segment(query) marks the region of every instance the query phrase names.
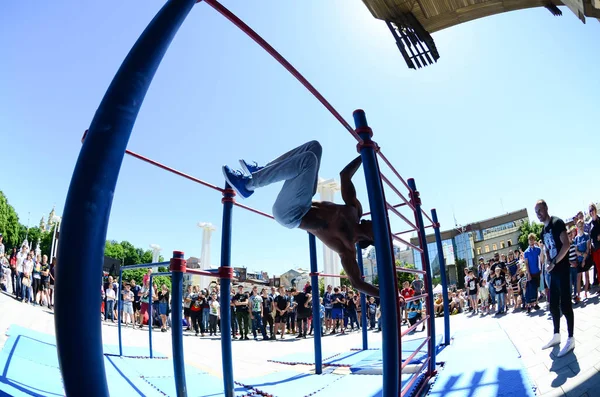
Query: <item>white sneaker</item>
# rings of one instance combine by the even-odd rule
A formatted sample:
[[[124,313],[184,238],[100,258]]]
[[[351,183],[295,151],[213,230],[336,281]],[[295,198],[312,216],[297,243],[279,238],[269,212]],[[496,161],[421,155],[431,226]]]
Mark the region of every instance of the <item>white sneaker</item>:
[[[560,344],[561,338],[560,339],[560,334],[554,334],[552,339],[545,345],[542,348],[542,350],[544,350],[552,347],[556,345]],[[568,342],[567,343],[568,345]]]
[[[557,357],[563,357],[575,348],[575,341],[574,337],[569,337],[566,342],[564,346],[559,353]]]

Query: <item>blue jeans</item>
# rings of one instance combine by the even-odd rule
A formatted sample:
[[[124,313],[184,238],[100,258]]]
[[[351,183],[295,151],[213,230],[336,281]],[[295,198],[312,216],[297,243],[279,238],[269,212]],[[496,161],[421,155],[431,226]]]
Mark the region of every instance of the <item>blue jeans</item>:
[[[353,328],[354,330],[354,323],[356,323],[356,328],[359,329],[359,324],[357,316],[357,311],[355,310],[347,310],[346,312],[347,314],[348,322],[350,325],[352,330]]]
[[[22,299],[23,298],[22,291],[22,284],[23,272],[19,272],[16,276],[16,295],[18,299]]]
[[[209,318],[210,312],[209,308],[203,308],[202,311],[202,317],[201,322],[202,320],[202,326],[204,330],[208,330],[209,328]]]
[[[576,267],[570,267],[570,280],[572,291],[572,295],[575,296],[577,295],[577,287],[578,271]]]
[[[490,283],[488,288],[489,290],[491,302],[492,305],[495,305],[496,303],[496,292],[494,288]]]
[[[21,279],[21,294],[22,300],[28,303],[29,303],[30,299],[30,286],[25,285]],[[31,279],[28,280],[31,282]],[[23,276],[22,279],[24,278]]]
[[[113,322],[114,320],[114,300],[108,300],[106,301],[105,314],[105,320],[107,320],[110,318]]]
[[[498,302],[498,312],[504,312],[506,308],[505,306],[506,302],[506,293],[502,292],[503,293],[496,293],[496,295]]]
[[[264,339],[268,339],[265,329],[264,328],[263,329],[261,312],[252,312],[252,331],[254,338],[257,338],[257,331],[261,332],[263,336]]]
[[[270,162],[263,168],[252,174],[252,178],[246,186],[250,191],[282,181],[285,182],[272,208],[274,218],[280,224],[288,228],[295,228],[299,226],[302,219],[310,209],[312,204],[312,198],[317,191],[318,174],[322,152],[321,145],[316,141],[311,141],[284,154],[278,158]]]

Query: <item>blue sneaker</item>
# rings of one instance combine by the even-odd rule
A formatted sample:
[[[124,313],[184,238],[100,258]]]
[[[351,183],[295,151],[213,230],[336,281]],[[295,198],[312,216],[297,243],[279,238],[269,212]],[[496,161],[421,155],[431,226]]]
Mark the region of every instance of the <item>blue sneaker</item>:
[[[235,190],[237,194],[243,198],[249,198],[253,193],[253,191],[247,189],[246,186],[247,182],[252,178],[243,175],[241,171],[236,170],[232,170],[228,165],[224,165],[222,169],[225,178],[229,185]]]
[[[256,172],[260,170],[265,167],[259,166],[257,162],[253,162],[253,164],[251,164],[240,158],[239,162],[243,170],[249,175],[251,175]]]

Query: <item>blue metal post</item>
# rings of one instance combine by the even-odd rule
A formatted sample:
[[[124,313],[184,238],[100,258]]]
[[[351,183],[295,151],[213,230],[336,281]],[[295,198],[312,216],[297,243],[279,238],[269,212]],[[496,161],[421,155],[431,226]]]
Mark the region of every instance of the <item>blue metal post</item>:
[[[436,209],[432,209],[431,212],[434,225],[433,225],[436,241],[437,248],[440,267],[442,289],[443,289],[442,293],[444,309],[444,345],[450,345],[450,326],[449,301],[447,279],[447,275],[441,237],[440,229],[440,225],[438,221],[437,213]]]
[[[174,374],[177,397],[187,397],[187,390],[185,372],[183,337],[182,315],[183,285],[183,275],[186,271],[186,262],[184,258],[184,252],[174,250],[170,265],[172,285],[171,292],[171,327],[172,349]]]
[[[233,206],[235,193],[226,182],[222,200],[223,206],[221,252],[221,264],[219,271],[221,283],[220,296],[221,330],[221,341],[224,393],[224,397],[234,397],[234,384],[232,356],[231,316],[230,301],[230,295],[231,281],[233,277],[233,269],[231,265],[232,210]]]
[[[120,306],[122,305],[121,300],[122,302],[122,290],[121,292],[122,284],[122,276],[123,274],[122,267],[119,272],[119,282],[117,302],[118,318],[118,334],[119,352],[119,356],[123,356],[122,347],[122,332],[121,328],[122,314],[122,310],[120,310]]]
[[[362,292],[360,293],[361,315],[362,339],[363,350],[368,350],[368,329],[367,312],[368,308],[367,306],[366,295]],[[358,244],[356,246],[357,256],[357,260],[361,275],[361,277],[364,277],[364,266],[363,262],[362,251]]]
[[[382,321],[383,397],[398,397],[400,385],[400,369],[398,316],[397,301],[398,292],[396,288],[396,274],[392,248],[391,235],[387,218],[387,210],[375,150],[375,143],[371,140],[372,132],[368,125],[364,111],[356,110],[353,114],[357,132],[363,141],[360,151],[365,176],[372,219],[380,287]]]
[[[153,322],[152,305],[153,307],[153,295],[154,291],[153,284],[153,274],[151,274],[149,278],[149,286],[148,309],[148,313],[149,317],[148,321],[149,337],[149,354],[150,358],[153,358],[152,332]]]
[[[423,270],[425,270],[427,279],[425,283],[428,296],[426,300],[426,311],[429,318],[427,322],[428,332],[430,337],[428,349],[430,354],[430,359],[428,365],[428,375],[433,376],[436,371],[436,340],[434,311],[433,298],[432,273],[429,258],[427,239],[426,237],[420,198],[413,178],[409,178],[407,182],[411,190],[410,193],[411,201],[415,209],[415,220],[418,228],[419,240],[419,246],[423,251],[421,254]],[[443,255],[443,251],[439,253]]]
[[[318,273],[318,268],[316,248],[316,240],[314,235],[308,232],[309,238],[310,268],[311,275],[312,295],[313,316],[314,344],[315,368],[315,374],[322,374],[322,346],[321,341],[322,331],[320,317],[319,281],[317,273]]]
[[[57,257],[61,264],[56,268],[55,301],[55,328],[58,354],[65,394],[69,396],[84,396],[93,391],[95,396],[109,396],[104,363],[101,320],[95,311],[90,309],[90,302],[98,302],[98,279],[102,272],[102,261],[110,212],[116,184],[128,141],[136,118],[148,88],[164,54],[181,24],[197,0],[171,0],[166,3],[142,34],[124,61],[107,91],[94,116],[75,167],[67,195],[61,226]],[[75,284],[81,293],[78,299],[71,299]]]

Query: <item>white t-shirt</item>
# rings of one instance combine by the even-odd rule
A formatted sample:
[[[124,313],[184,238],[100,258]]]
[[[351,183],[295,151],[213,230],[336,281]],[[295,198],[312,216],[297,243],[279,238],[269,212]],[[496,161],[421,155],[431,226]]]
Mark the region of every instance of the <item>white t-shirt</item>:
[[[34,264],[33,260],[26,260],[28,259],[24,260],[22,265],[23,269],[23,273],[27,274],[31,276]]]
[[[220,305],[218,301],[214,300],[213,300],[210,306],[210,315],[217,316],[219,315],[219,311]]]
[[[27,254],[22,252],[18,252],[20,253],[17,253],[17,262],[16,266],[17,272],[22,273],[23,271],[23,263],[27,257]]]
[[[115,300],[116,298],[115,292],[113,288],[112,289],[112,285],[111,287],[107,288],[105,292],[106,292],[106,299],[109,300]]]

